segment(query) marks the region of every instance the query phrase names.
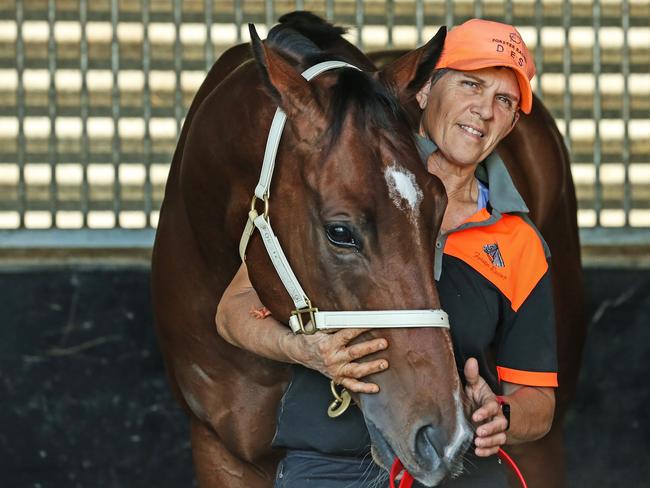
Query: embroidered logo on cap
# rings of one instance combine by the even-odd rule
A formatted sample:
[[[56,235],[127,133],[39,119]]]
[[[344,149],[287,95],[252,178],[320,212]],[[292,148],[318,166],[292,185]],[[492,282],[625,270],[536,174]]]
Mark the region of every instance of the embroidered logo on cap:
[[[509,36],[511,41],[517,44],[521,44],[522,40],[522,39],[517,32],[513,32],[509,34]]]
[[[500,268],[506,267],[504,262],[497,243],[493,244],[488,244],[483,246],[483,249],[490,259],[493,266]]]

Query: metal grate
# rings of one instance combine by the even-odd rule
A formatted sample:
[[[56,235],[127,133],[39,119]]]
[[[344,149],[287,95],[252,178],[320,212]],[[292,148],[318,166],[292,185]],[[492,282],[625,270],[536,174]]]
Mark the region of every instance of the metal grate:
[[[338,0],[141,0],[137,2],[122,0],[0,0],[0,246],[99,246],[109,241],[115,246],[151,245],[171,156],[182,121],[193,96],[212,63],[228,46],[248,40],[246,22],[255,22],[262,35],[282,13],[304,8],[350,28],[347,38],[366,49],[414,47],[430,38],[441,24],[452,26],[474,16],[515,23],[533,52],[539,70],[534,87],[554,115],[571,151],[579,202],[579,219],[585,241],[598,244],[650,243],[650,161],[650,0],[388,0],[384,1]]]

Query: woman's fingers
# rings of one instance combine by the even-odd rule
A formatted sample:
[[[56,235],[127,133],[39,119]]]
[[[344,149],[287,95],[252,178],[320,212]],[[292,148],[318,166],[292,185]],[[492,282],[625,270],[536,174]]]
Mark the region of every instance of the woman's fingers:
[[[472,415],[472,421],[478,423],[495,416],[499,413],[501,408],[496,399],[485,402],[483,406],[476,410]]]
[[[479,438],[482,438],[505,432],[507,426],[507,422],[506,418],[502,415],[496,415],[491,421],[481,425],[476,429],[476,433]]]
[[[353,378],[345,377],[347,378],[342,379],[339,384],[351,392],[358,393],[363,393],[370,394],[379,392],[379,388],[377,384],[367,382],[363,382]]]
[[[480,457],[484,457],[492,455],[497,453],[500,447],[506,443],[506,434],[503,432],[487,437],[476,438],[474,442],[476,447],[475,451],[476,455]]]
[[[374,339],[349,346],[341,351],[347,353],[348,360],[353,361],[373,353],[386,349],[388,344],[386,340],[382,338]]]
[[[344,329],[339,329],[335,332],[334,336],[340,341],[341,345],[345,346],[351,341],[357,337],[370,330],[366,328],[346,328]]]
[[[388,361],[383,359],[359,363],[354,363],[354,362],[346,364],[342,369],[341,377],[348,377],[356,379],[360,379],[366,376],[383,371],[388,368]]]
[[[491,420],[481,425],[476,430],[476,436],[474,443],[476,447],[475,452],[477,456],[482,457],[490,456],[497,453],[500,447],[506,443],[507,438],[505,431],[507,425],[507,421],[503,415],[497,415]]]
[[[476,456],[481,457],[487,457],[492,456],[498,453],[499,449],[499,447],[494,447],[490,448],[476,448],[475,451]]]
[[[365,376],[383,371],[388,368],[388,361],[384,359],[375,359],[371,361],[357,362],[356,360],[388,348],[388,342],[383,338],[372,339],[352,345],[348,345],[351,341],[368,331],[368,329],[343,329],[333,333],[324,334],[319,333],[309,336],[300,336],[306,346],[310,352],[302,364],[318,371],[331,378],[352,392],[363,393],[375,393],[379,391],[377,384],[360,381]]]

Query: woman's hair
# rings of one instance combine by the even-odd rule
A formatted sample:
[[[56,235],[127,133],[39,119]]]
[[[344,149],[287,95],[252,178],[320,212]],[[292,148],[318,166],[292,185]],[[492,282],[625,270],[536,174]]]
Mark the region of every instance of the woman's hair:
[[[449,68],[443,68],[439,69],[435,69],[432,73],[431,78],[431,86],[435,85],[447,72],[454,71],[453,69]]]

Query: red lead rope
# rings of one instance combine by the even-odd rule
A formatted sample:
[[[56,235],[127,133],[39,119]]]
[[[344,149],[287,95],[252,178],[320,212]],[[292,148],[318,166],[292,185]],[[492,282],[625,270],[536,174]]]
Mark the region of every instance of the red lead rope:
[[[404,468],[399,458],[395,458],[390,474],[390,484],[389,488],[407,488],[411,488],[414,481],[413,477]],[[395,486],[395,481],[397,477],[403,470],[402,479],[398,487]]]
[[[504,462],[510,467],[515,474],[517,478],[521,484],[522,488],[528,488],[525,480],[522,473],[518,467],[515,462],[504,450],[500,448],[497,455]]]
[[[410,488],[412,487],[414,480],[412,476],[405,470],[400,460],[396,458],[391,469],[390,476],[390,488]],[[514,461],[504,450],[500,448],[497,455],[504,462],[513,470],[521,484],[522,488],[528,488],[525,480],[521,472]],[[399,487],[396,487],[395,482],[398,475],[403,472],[402,478]]]

